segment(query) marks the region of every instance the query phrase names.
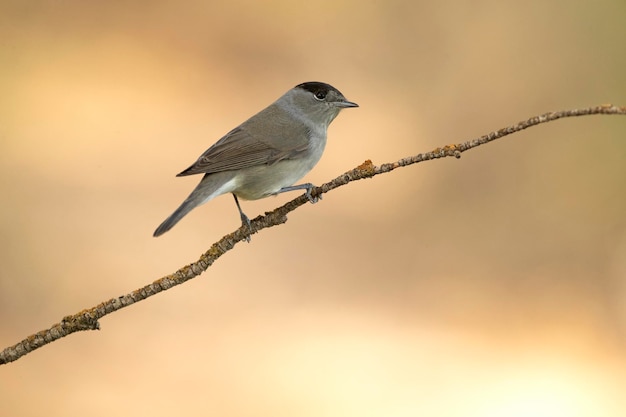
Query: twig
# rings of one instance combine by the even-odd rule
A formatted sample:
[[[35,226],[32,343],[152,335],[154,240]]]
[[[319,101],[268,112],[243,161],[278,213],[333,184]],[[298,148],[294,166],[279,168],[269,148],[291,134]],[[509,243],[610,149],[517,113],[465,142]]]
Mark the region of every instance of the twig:
[[[252,232],[243,227],[225,236],[215,243],[195,262],[181,268],[177,271],[130,293],[101,303],[96,306],[63,318],[61,322],[26,338],[15,345],[5,348],[0,354],[0,365],[14,361],[36,349],[75,332],[100,329],[99,319],[109,314],[185,282],[203,273],[219,258],[252,233],[257,233],[261,230],[287,222],[286,214],[310,201],[304,194],[274,210],[252,220],[251,224]],[[369,160],[327,183],[313,189],[311,195],[315,197],[352,182],[392,171],[398,168],[430,160],[448,157],[460,158],[461,153],[527,128],[566,117],[602,114],[607,115],[626,115],[626,108],[610,105],[547,113],[518,123],[469,141],[458,144],[450,145],[393,162],[376,166]]]

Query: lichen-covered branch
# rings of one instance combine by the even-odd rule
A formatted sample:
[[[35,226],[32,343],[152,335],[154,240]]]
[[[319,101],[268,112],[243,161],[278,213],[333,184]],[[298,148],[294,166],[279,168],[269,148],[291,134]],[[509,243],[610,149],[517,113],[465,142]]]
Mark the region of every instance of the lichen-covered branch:
[[[257,233],[263,229],[275,226],[286,222],[288,213],[307,203],[309,198],[302,195],[274,210],[256,218],[251,221],[251,231],[243,227],[223,237],[215,243],[195,262],[181,268],[177,271],[130,293],[101,303],[96,306],[65,317],[59,323],[26,338],[15,345],[5,348],[0,354],[0,364],[5,364],[16,360],[32,351],[56,340],[79,331],[100,329],[99,319],[109,314],[175,286],[179,285],[203,273],[221,256],[232,249],[236,244],[249,238],[250,233]],[[460,158],[461,153],[524,129],[544,123],[567,117],[591,115],[626,115],[626,107],[619,107],[611,105],[553,112],[540,115],[466,142],[446,146],[405,158],[395,162],[375,166],[369,159],[359,166],[312,190],[311,194],[315,197],[351,182],[389,172],[398,168],[430,160],[448,157]]]

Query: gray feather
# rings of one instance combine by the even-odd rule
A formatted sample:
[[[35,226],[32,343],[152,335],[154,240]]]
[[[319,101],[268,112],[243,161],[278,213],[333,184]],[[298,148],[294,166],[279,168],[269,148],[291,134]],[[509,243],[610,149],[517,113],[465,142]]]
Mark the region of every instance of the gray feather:
[[[242,169],[260,165],[271,165],[281,160],[298,157],[309,149],[309,130],[305,123],[294,120],[291,114],[274,104],[264,110],[227,134],[202,154],[194,164],[176,176],[184,176],[202,173],[211,173],[229,170]],[[266,120],[274,120],[267,124]]]
[[[213,174],[206,174],[198,185],[184,201],[155,231],[153,235],[155,237],[159,236],[171,229],[175,225],[187,214],[196,207],[205,203],[216,197],[225,193],[231,192],[234,187],[233,180],[235,174],[233,171]]]

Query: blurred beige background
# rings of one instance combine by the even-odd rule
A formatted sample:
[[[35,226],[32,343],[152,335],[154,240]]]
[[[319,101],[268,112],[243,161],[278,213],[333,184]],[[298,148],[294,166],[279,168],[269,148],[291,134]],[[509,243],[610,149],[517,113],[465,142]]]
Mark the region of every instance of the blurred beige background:
[[[626,399],[626,117],[593,116],[545,124],[465,154],[460,160],[433,161],[344,187],[291,214],[287,225],[267,230],[223,257],[202,277],[101,320],[102,331],[71,335],[0,369],[0,403],[5,416],[215,415],[228,416],[510,416],[623,416]],[[141,286],[192,261],[220,237],[240,226],[233,200],[226,195],[194,211],[169,233],[155,240],[151,232],[188,194],[200,178],[174,178],[219,137],[301,81],[318,80],[331,83],[362,107],[343,112],[332,125],[325,157],[306,180],[320,184],[370,158],[378,164],[472,138],[542,112],[610,103],[626,105],[626,4],[622,1],[438,2],[278,1],[93,2],[69,1],[0,2],[0,215],[0,346],[6,347],[70,314]],[[293,194],[243,204],[251,218],[297,196]]]

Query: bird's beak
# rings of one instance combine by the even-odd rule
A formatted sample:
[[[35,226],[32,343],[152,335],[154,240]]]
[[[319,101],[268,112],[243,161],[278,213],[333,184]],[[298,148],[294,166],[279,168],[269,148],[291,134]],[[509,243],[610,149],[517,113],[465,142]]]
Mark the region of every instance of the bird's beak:
[[[348,101],[337,101],[339,102],[335,102],[336,107],[343,108],[358,107],[360,106],[356,103]]]

